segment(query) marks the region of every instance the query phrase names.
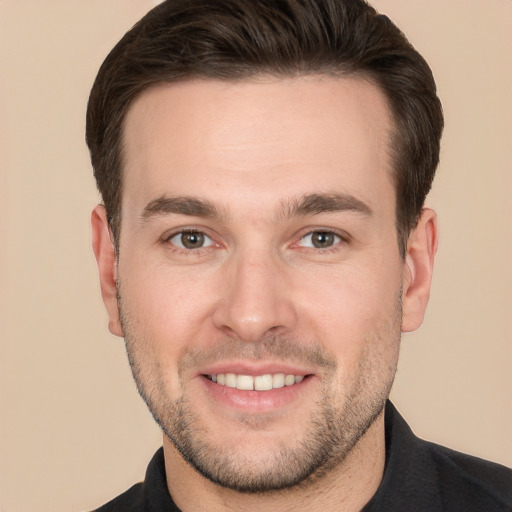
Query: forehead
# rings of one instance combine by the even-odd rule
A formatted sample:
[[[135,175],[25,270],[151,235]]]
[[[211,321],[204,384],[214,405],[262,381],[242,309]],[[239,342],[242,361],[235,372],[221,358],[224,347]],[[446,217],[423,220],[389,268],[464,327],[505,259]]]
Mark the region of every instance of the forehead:
[[[348,192],[359,197],[373,207],[385,200],[382,188],[388,195],[392,187],[389,145],[392,126],[390,113],[384,96],[376,85],[361,78],[312,76],[285,79],[263,76],[239,82],[226,82],[214,80],[194,80],[173,84],[163,84],[146,91],[134,102],[127,115],[124,127],[123,219],[126,211],[139,210],[152,200],[163,195],[193,195],[228,204],[236,200],[245,202],[245,206],[282,201],[284,195],[300,196],[314,192]]]

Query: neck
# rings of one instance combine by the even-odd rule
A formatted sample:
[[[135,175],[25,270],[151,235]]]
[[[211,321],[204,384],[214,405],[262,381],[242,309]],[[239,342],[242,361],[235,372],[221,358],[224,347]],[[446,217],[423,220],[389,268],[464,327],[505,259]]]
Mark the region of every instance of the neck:
[[[291,511],[298,512],[306,511],[311,512],[359,512],[372,497],[381,483],[384,470],[385,456],[384,410],[361,438],[341,464],[321,476],[303,485],[281,491],[264,494],[245,494],[218,486],[205,478],[185,462],[169,440],[164,435],[164,448],[167,483],[171,496],[178,507],[184,512],[198,511],[221,512],[242,511],[249,512],[264,510],[270,512],[276,511],[283,512]]]

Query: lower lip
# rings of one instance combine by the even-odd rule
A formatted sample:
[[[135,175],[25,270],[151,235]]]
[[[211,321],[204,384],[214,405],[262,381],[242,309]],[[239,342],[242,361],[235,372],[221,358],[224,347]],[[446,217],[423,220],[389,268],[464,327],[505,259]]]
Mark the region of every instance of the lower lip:
[[[217,402],[227,406],[233,408],[246,412],[260,413],[265,412],[271,412],[292,403],[302,396],[312,384],[313,376],[308,374],[302,382],[292,385],[265,391],[250,391],[240,390],[215,383],[206,377],[201,375],[201,379],[209,395]]]

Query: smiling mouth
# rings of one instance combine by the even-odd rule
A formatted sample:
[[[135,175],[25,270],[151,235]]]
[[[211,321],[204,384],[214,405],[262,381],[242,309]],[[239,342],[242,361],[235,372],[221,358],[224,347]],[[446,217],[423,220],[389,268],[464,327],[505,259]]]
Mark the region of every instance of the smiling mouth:
[[[224,373],[222,374],[216,374],[206,375],[206,378],[219,385],[238,389],[239,390],[245,390],[266,391],[295,385],[303,381],[304,375],[296,375],[280,373],[259,375],[257,376],[243,375],[231,373]]]

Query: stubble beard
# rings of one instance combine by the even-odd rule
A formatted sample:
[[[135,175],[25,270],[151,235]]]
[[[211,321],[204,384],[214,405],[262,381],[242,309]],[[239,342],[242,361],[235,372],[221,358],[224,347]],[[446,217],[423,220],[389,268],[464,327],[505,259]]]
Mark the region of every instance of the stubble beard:
[[[121,314],[128,358],[139,393],[147,405],[155,420],[183,458],[187,462],[208,480],[223,487],[243,493],[264,494],[283,492],[290,488],[305,487],[317,481],[334,468],[341,466],[357,444],[383,411],[392,386],[396,370],[400,339],[401,309],[399,304],[396,316],[385,329],[367,340],[366,355],[360,362],[357,379],[345,397],[343,405],[339,405],[339,390],[333,390],[332,383],[337,367],[335,360],[317,344],[314,349],[299,348],[296,340],[284,338],[269,338],[252,347],[252,357],[278,356],[294,354],[304,363],[323,360],[326,370],[322,385],[322,393],[304,429],[301,440],[282,441],[272,446],[266,457],[234,449],[230,446],[218,446],[206,435],[206,427],[195,412],[193,397],[184,392],[182,396],[174,400],[170,398],[162,380],[155,379],[150,367],[144,364],[143,347],[147,344],[132,332],[128,319]],[[374,353],[382,342],[390,343],[390,336],[397,349],[393,360],[387,360]],[[231,339],[225,346],[232,355],[248,354],[247,343]],[[189,353],[186,359],[193,360],[197,354]]]

